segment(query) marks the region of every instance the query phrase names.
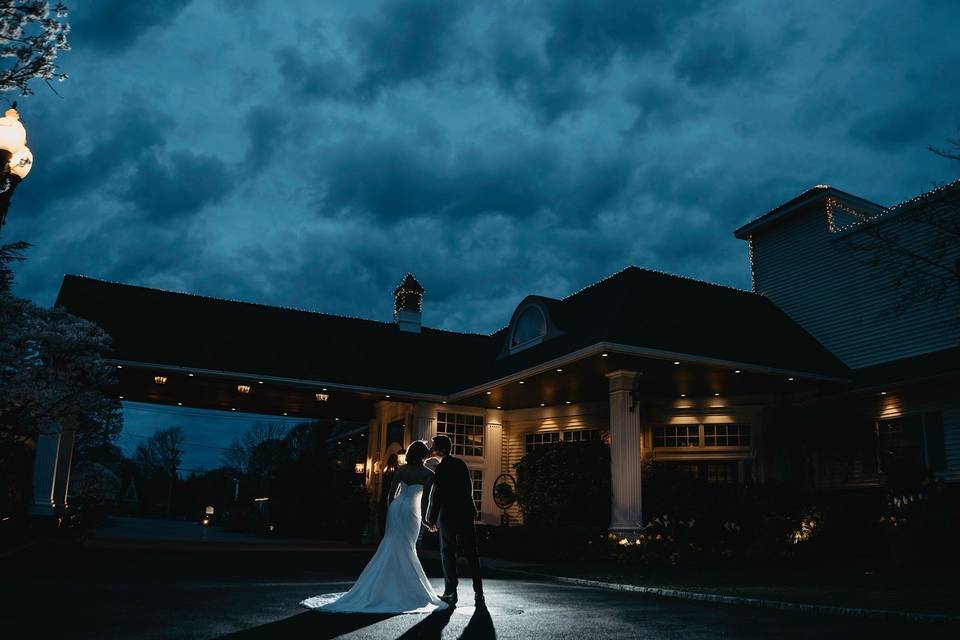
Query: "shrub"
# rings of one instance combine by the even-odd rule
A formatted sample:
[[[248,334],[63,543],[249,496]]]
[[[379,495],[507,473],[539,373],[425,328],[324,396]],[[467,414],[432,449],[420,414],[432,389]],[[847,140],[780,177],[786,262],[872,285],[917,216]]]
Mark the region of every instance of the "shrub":
[[[539,448],[527,454],[517,463],[519,500],[526,524],[533,528],[584,527],[605,530],[609,523],[611,496],[609,447],[601,442],[565,444]]]

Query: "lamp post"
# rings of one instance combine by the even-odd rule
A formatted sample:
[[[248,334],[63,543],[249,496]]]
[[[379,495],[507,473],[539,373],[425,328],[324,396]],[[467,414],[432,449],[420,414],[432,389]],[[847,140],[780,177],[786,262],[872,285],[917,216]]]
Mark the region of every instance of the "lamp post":
[[[11,108],[7,110],[0,120],[0,229],[4,224],[14,190],[18,185],[29,173],[32,167],[33,159],[32,153],[26,145],[26,130],[21,122],[14,102]]]

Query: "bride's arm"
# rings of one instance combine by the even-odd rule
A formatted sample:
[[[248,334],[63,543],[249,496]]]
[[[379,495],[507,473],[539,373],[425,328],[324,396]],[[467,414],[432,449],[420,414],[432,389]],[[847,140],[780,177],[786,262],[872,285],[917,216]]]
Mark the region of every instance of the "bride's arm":
[[[387,501],[388,506],[394,500],[398,492],[400,479],[400,470],[398,469],[394,474],[392,480],[388,493]]]

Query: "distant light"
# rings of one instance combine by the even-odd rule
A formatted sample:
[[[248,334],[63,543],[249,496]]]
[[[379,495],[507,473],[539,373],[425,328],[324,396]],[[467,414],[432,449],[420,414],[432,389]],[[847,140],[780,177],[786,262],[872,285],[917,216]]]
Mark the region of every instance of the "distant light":
[[[447,404],[447,401],[442,401],[442,404]]]
[[[519,384],[525,384],[525,381],[521,381],[523,380],[519,381]]]
[[[325,393],[316,393],[315,396],[316,400],[321,402],[325,402],[329,400],[329,395]]]
[[[540,403],[540,406],[543,407],[546,405],[544,403]]]
[[[340,421],[340,419],[341,418],[337,417],[336,416],[335,421]]]
[[[243,394],[249,394],[251,389],[252,388],[248,385],[238,385],[237,387],[237,391]]]
[[[881,390],[880,395],[887,395],[887,392],[886,391],[882,391]]]
[[[364,474],[365,470],[365,466],[362,462],[360,463],[356,463],[354,469],[356,474]]]
[[[195,374],[193,373],[188,373],[189,378],[190,377],[194,377]]]
[[[567,405],[571,404],[571,401],[565,401],[565,404],[569,404]]]
[[[788,381],[794,381],[794,377],[788,377]]]
[[[259,384],[263,384],[263,381],[258,380],[257,383]]]
[[[269,500],[269,498],[267,497],[259,497],[254,499],[255,502],[265,502]]]
[[[673,363],[674,365],[678,365],[681,363],[678,361],[674,361]]]
[[[236,411],[236,408],[231,407],[231,411]]]
[[[680,396],[681,397],[686,397],[686,394],[685,393],[681,393]]]
[[[178,407],[179,406],[183,406],[183,403],[181,402],[177,402]]]
[[[562,368],[558,368],[557,367],[556,372],[563,372],[563,369]]]
[[[714,395],[715,397],[719,397],[720,395],[719,393],[715,393]]]
[[[121,365],[116,365],[117,370],[118,369],[122,369],[124,367]]]
[[[739,374],[741,373],[741,369],[740,371],[739,369],[734,371],[735,374]]]
[[[385,396],[386,398],[390,398],[391,396],[390,394],[386,394]]]
[[[124,397],[125,396],[121,395],[120,394],[119,399],[123,400],[121,399],[124,399]]]
[[[609,354],[607,353],[602,353],[601,356],[604,357],[608,357]]]
[[[328,389],[326,388],[322,388],[322,391],[326,392]]]
[[[281,415],[286,416],[289,414],[287,412],[282,412],[284,413]]]
[[[167,376],[162,376],[158,375],[154,377],[154,382],[157,384],[162,385],[166,384],[167,380]]]
[[[486,395],[491,395],[492,393],[492,391],[488,391],[487,390]]]

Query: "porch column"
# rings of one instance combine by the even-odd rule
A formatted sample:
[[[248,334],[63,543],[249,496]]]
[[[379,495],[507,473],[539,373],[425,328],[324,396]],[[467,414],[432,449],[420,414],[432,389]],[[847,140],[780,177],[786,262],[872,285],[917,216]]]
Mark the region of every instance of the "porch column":
[[[497,515],[499,511],[493,500],[493,494],[494,482],[501,473],[502,465],[502,444],[503,438],[502,411],[496,410],[485,410],[484,468],[482,483],[481,518],[484,523],[493,524],[498,521]]]
[[[38,436],[33,468],[33,514],[46,516],[62,514],[67,507],[75,432],[75,424],[67,419],[63,424],[51,426],[50,430]]]
[[[641,494],[641,448],[642,444],[639,411],[632,409],[631,391],[638,374],[632,371],[622,371],[608,372],[609,386],[612,508],[610,530],[620,532],[629,532],[638,531],[642,525]]]

